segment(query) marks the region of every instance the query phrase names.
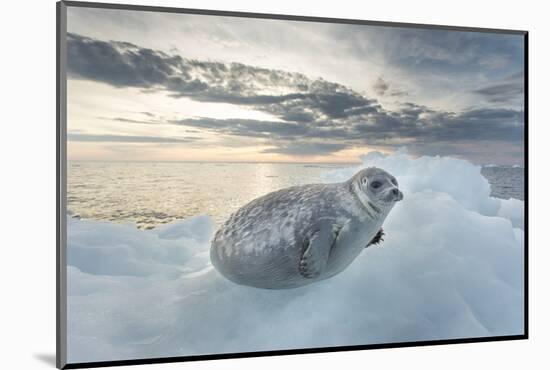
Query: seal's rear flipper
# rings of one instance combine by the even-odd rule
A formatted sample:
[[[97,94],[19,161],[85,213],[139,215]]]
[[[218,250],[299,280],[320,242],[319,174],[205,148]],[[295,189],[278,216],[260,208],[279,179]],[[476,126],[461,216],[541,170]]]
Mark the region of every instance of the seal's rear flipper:
[[[310,239],[307,247],[304,251],[300,260],[299,267],[300,274],[306,278],[316,278],[321,274],[327,264],[330,251],[335,239],[334,233],[319,231]]]
[[[378,231],[378,232],[365,248],[366,248],[372,245],[378,245],[384,240],[383,237],[385,234],[382,228]]]

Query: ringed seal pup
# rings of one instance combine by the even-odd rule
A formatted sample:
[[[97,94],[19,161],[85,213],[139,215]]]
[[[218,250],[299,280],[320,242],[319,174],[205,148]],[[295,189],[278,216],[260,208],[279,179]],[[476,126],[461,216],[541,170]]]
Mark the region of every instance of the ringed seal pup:
[[[403,195],[394,176],[379,168],[371,167],[361,170],[346,182],[331,184],[315,184],[292,187],[273,192],[253,200],[233,214],[216,233],[211,243],[210,256],[213,265],[224,277],[238,284],[267,289],[282,289],[298,287],[331,277],[341,272],[368,246],[382,241],[382,224],[395,203],[403,199]]]

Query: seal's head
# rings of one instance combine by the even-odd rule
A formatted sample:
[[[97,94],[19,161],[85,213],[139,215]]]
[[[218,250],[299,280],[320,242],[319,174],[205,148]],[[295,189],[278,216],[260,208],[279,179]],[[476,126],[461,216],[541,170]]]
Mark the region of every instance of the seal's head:
[[[403,193],[399,190],[396,178],[387,172],[379,168],[372,167],[361,170],[351,178],[352,188],[356,195],[358,196],[362,203],[371,202],[370,206],[376,206],[384,208],[389,206],[393,206],[394,203],[403,199]]]

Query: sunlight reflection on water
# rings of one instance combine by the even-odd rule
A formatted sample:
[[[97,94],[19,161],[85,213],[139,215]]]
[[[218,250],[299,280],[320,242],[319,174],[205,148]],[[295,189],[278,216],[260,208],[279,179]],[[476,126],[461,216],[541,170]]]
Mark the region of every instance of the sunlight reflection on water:
[[[83,218],[121,222],[132,222],[141,228],[152,228],[158,225],[180,219],[203,214],[210,215],[218,225],[241,206],[262,195],[283,188],[296,185],[321,182],[320,175],[330,169],[353,166],[350,164],[246,163],[200,163],[178,162],[92,162],[70,161],[68,165],[68,209],[72,214]],[[493,196],[506,199],[512,197],[523,200],[523,168],[501,167],[484,167],[481,172],[491,183]]]
[[[79,162],[73,161],[68,163],[68,209],[72,214],[80,217],[119,222],[134,222],[141,228],[151,228],[159,224],[196,215],[208,214],[219,224],[240,207],[250,201],[264,194],[286,187],[310,183],[321,182],[320,174],[331,169],[350,166],[350,164],[337,165],[331,164],[244,163],[240,163],[132,162]]]

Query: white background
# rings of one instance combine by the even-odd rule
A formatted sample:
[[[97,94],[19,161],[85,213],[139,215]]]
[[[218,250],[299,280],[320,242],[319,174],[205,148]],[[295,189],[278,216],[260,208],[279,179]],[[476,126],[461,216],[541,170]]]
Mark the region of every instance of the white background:
[[[2,228],[0,232],[1,314],[0,339],[1,343],[0,368],[30,369],[53,368],[55,349],[55,38],[55,2],[51,0],[21,1],[12,0],[2,3],[1,39],[0,124],[1,178],[0,216]],[[478,0],[430,1],[426,0],[378,1],[340,0],[336,1],[274,0],[263,1],[243,0],[224,1],[220,0],[187,1],[167,0],[126,0],[135,4],[286,14],[498,28],[530,30],[529,64],[530,72],[530,177],[530,231],[530,340],[519,341],[350,352],[154,365],[147,367],[158,369],[279,369],[283,368],[376,369],[410,368],[433,369],[497,369],[542,368],[548,366],[550,299],[548,282],[550,266],[547,211],[550,207],[548,187],[548,143],[550,133],[547,110],[550,106],[548,101],[549,33],[548,11],[544,9],[544,1],[482,1]]]

